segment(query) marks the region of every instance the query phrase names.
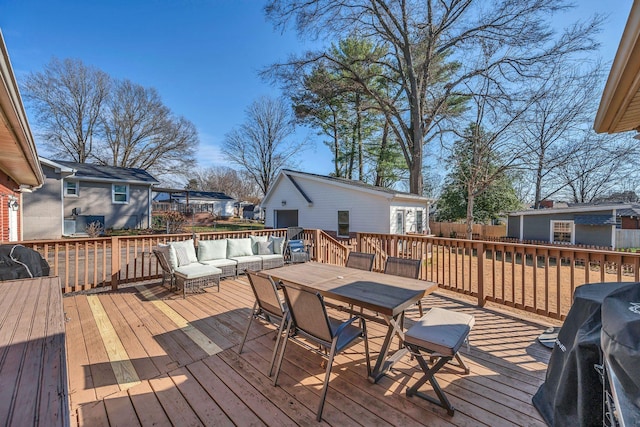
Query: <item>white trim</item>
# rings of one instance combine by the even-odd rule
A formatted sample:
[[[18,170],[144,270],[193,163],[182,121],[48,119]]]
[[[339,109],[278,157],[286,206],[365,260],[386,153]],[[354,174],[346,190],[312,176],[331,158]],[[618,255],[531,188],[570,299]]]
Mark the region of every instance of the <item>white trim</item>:
[[[336,225],[337,223],[336,231],[336,235],[339,237],[348,237],[351,230],[351,213],[349,209],[338,209],[336,212]],[[347,226],[348,224],[349,233],[345,235],[340,234],[340,224],[339,220],[340,212],[347,212],[348,217],[348,221]]]
[[[524,217],[525,216],[521,215],[518,217],[520,218],[519,223],[519,239],[520,241],[524,240]]]
[[[130,191],[129,186],[128,184],[114,183],[112,185],[112,203],[115,204],[128,204],[130,200]],[[116,201],[115,198],[116,193],[115,188],[117,186],[125,186],[126,201]],[[117,193],[120,194],[122,193]]]
[[[72,180],[63,178],[63,197],[76,198],[80,197],[79,196],[80,190],[80,182],[76,180]],[[68,183],[75,183],[76,187],[75,189],[76,193],[74,194],[68,194],[67,189],[68,191],[67,184]]]
[[[634,207],[636,205],[628,204],[616,204],[614,205],[603,205],[583,206],[577,207],[555,208],[534,209],[523,211],[517,211],[509,212],[509,217],[520,216],[545,215],[559,213],[593,212],[600,211],[612,211],[618,209],[629,209]]]
[[[549,242],[554,243],[553,235],[554,233],[554,224],[559,223],[566,223],[570,224],[571,228],[571,237],[570,242],[557,242],[560,243],[564,243],[575,244],[575,222],[572,220],[550,220],[550,229]]]

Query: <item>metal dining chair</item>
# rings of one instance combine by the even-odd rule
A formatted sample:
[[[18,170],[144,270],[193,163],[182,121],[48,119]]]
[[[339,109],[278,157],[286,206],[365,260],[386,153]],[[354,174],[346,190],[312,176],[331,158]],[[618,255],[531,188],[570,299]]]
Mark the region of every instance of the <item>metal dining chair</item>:
[[[271,277],[254,271],[247,270],[246,273],[256,300],[237,354],[241,353],[250,329],[252,322],[259,319],[266,321],[278,327],[276,340],[272,354],[269,372],[271,377],[277,352],[285,325],[289,316],[287,307],[280,298],[277,287]]]
[[[415,279],[419,279],[421,264],[421,260],[417,259],[412,259],[392,257],[388,257],[385,266],[384,273],[404,277]],[[418,303],[420,317],[423,317],[423,310],[421,299]]]
[[[360,252],[355,252],[351,251],[353,252],[349,252],[348,257],[346,263],[346,267],[358,269],[368,271],[372,271],[375,254],[371,254]]]
[[[285,340],[282,346],[274,378],[274,386],[276,385],[288,341],[301,337],[319,346],[319,350],[307,345],[306,348],[328,358],[325,377],[320,397],[320,401],[317,412],[317,420],[321,421],[324,404],[326,397],[333,361],[336,354],[349,347],[359,338],[364,338],[366,363],[367,367],[367,377],[371,376],[371,368],[365,320],[359,316],[355,316],[343,322],[329,317],[327,313],[323,298],[318,292],[311,292],[300,288],[293,284],[286,282],[281,282],[287,306],[289,307],[290,313],[285,335]],[[360,327],[352,325],[359,319]]]

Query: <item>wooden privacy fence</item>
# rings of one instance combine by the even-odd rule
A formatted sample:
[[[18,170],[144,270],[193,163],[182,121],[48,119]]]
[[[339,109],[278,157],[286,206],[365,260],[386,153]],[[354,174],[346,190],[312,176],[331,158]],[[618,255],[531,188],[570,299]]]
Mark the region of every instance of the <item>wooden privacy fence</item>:
[[[358,250],[375,254],[374,269],[382,271],[388,255],[423,260],[422,279],[436,282],[443,288],[476,297],[478,305],[482,306],[489,301],[558,319],[564,319],[570,308],[575,288],[581,284],[600,282],[639,282],[640,254],[555,246],[543,246],[501,242],[494,242],[417,236],[359,233],[357,240]]]
[[[467,225],[463,223],[430,222],[429,222],[429,226],[431,234],[439,237],[456,238],[466,238],[466,233]],[[473,224],[472,229],[472,234],[474,235],[474,239],[493,238],[500,238],[506,236],[506,225],[495,225]]]

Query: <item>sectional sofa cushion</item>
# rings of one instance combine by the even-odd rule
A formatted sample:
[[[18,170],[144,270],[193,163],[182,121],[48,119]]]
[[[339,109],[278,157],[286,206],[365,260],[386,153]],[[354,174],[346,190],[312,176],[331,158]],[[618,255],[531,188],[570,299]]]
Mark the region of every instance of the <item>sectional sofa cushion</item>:
[[[227,239],[227,251],[226,258],[234,258],[254,255],[252,249],[252,242],[250,238],[239,238],[237,239]]]
[[[180,266],[186,265],[190,263],[197,263],[198,261],[196,253],[193,239],[189,239],[184,241],[178,242],[169,242],[169,261],[171,265],[174,269]],[[182,248],[181,252],[183,253],[181,255],[182,265],[179,261],[176,249],[178,248]]]
[[[257,252],[258,255],[273,255],[273,242],[271,241],[265,241],[263,242],[258,242],[257,245],[258,245]]]
[[[212,259],[214,260],[209,260],[201,261],[200,263],[204,265],[208,265],[220,268],[220,267],[233,266],[235,267],[237,265],[237,261],[230,259]]]
[[[221,259],[225,259],[227,255],[227,239],[220,239],[216,240],[200,240],[198,243],[198,252],[197,257],[200,262]]]
[[[175,270],[176,275],[180,275],[186,279],[193,279],[197,278],[210,276],[215,275],[219,275],[223,271],[218,268],[211,266],[195,263],[187,266],[179,267]]]
[[[268,240],[268,236],[256,236],[252,235],[248,237],[251,239],[252,245],[252,252],[254,255],[258,254],[258,244],[261,242],[267,242]]]
[[[285,238],[286,237],[283,237],[269,236],[269,240],[273,242],[273,253],[282,255],[284,250]]]

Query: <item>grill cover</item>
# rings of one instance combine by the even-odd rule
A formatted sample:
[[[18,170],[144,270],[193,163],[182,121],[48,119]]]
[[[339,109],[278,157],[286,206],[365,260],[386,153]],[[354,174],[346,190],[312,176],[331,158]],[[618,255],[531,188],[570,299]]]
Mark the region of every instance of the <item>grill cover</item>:
[[[629,282],[620,283],[614,282],[582,285],[575,290],[573,304],[561,328],[548,365],[545,380],[532,399],[534,405],[549,426],[603,426],[603,387],[600,375],[596,369],[596,365],[601,365],[600,349],[601,315],[601,305],[606,296],[616,290],[631,286]]]
[[[605,298],[602,307],[602,329],[601,336],[602,350],[610,372],[612,373],[610,382],[613,389],[614,395],[618,397],[618,415],[622,417],[625,425],[640,425],[640,283],[614,291]]]
[[[20,245],[0,245],[0,280],[11,280],[45,276],[49,276],[50,268],[48,264],[37,251]]]

